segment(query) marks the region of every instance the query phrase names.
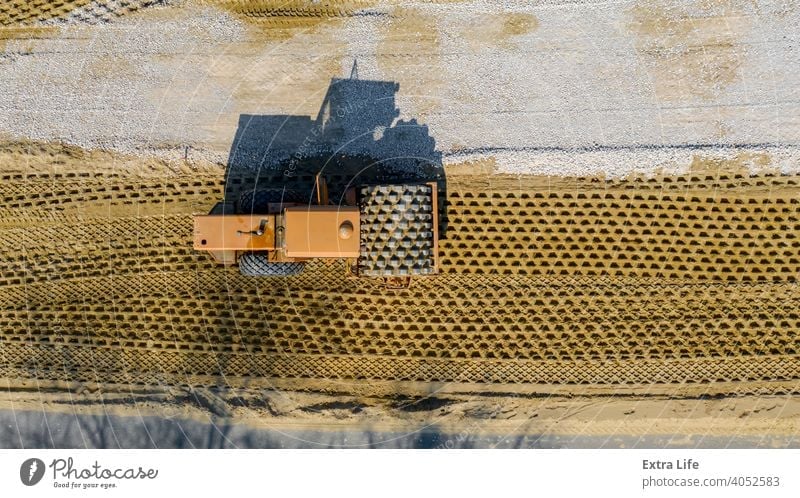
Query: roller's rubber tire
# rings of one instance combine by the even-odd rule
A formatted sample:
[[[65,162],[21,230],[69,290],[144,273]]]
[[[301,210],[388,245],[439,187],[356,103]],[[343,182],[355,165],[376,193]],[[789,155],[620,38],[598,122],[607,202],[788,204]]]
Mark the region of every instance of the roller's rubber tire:
[[[237,212],[241,214],[268,214],[268,204],[273,203],[309,203],[309,197],[305,196],[294,190],[279,188],[273,188],[269,189],[264,189],[245,191],[239,198],[237,204]]]
[[[281,276],[290,276],[300,274],[304,270],[305,262],[273,262],[269,261],[266,253],[249,253],[242,255],[239,259],[239,269],[241,274],[245,276],[258,277]]]
[[[432,191],[430,185],[379,185],[360,187],[361,245],[359,264],[359,272],[363,275],[373,277],[426,275],[434,272],[434,252]]]

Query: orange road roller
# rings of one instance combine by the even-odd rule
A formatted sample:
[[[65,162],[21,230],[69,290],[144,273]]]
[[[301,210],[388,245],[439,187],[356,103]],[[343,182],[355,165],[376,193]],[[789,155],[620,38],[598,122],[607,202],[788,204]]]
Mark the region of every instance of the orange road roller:
[[[312,194],[305,196],[286,188],[250,190],[241,194],[236,202],[218,202],[208,215],[195,215],[194,220],[194,249],[209,252],[218,263],[225,265],[237,265],[243,276],[288,276],[300,274],[308,261],[315,259],[342,259],[350,262],[347,266],[351,274],[361,277],[384,278],[389,286],[410,283],[410,277],[436,274],[438,270],[438,208],[437,183],[370,185],[349,188],[345,193],[343,204],[330,205],[325,180],[317,174]]]

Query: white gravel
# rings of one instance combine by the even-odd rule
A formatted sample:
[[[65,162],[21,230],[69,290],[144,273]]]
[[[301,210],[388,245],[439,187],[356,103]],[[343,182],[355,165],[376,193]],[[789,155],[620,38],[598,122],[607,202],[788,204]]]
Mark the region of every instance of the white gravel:
[[[369,11],[386,15],[356,16],[282,41],[248,43],[247,27],[226,13],[185,2],[171,19],[134,15],[107,24],[63,26],[57,39],[8,41],[0,66],[0,134],[39,139],[58,139],[84,146],[181,158],[187,146],[194,156],[225,162],[240,113],[315,115],[323,94],[308,94],[308,72],[319,67],[308,62],[338,56],[339,74],[319,75],[320,80],[342,75],[358,57],[360,78],[391,79],[401,84],[397,99],[401,119],[419,118],[426,123],[447,163],[493,157],[501,173],[622,176],[633,172],[678,171],[689,166],[694,156],[733,157],[743,151],[770,153],[771,165],[787,173],[800,171],[797,148],[800,144],[800,5],[785,0],[649,1],[483,1],[452,3],[404,2],[403,10],[434,21],[438,43],[415,52],[415,41],[386,44],[394,7],[377,5]],[[704,35],[703,19],[720,20],[718,42],[729,47],[722,60],[733,66],[732,77],[706,81],[705,95],[692,88],[694,72],[714,70],[720,56],[713,52],[697,66],[675,67],[674,74],[686,76],[687,92],[667,97],[658,93],[659,63],[651,54],[660,50],[676,54],[695,49]],[[681,28],[667,24],[651,40],[631,27],[637,13],[696,17],[700,27],[681,38],[670,32]],[[538,26],[526,33],[500,39],[485,31],[483,41],[474,41],[494,16],[511,12],[533,14]],[[399,51],[387,59],[386,48]]]
[[[444,166],[483,160],[489,157],[493,159],[499,173],[553,176],[589,176],[602,175],[613,178],[634,175],[651,176],[657,174],[685,174],[691,171],[692,164],[699,160],[704,166],[716,162],[724,169],[744,168],[752,174],[766,170],[788,174],[798,173],[800,169],[800,147],[773,146],[765,147],[695,147],[595,149],[584,149],[456,152],[444,155]]]
[[[9,41],[6,51],[9,55],[0,74],[0,130],[14,136],[36,139],[56,139],[90,148],[108,148],[124,152],[157,152],[164,155],[182,155],[186,144],[200,148],[209,135],[202,126],[217,117],[229,102],[230,88],[213,80],[204,66],[215,51],[222,53],[232,44],[245,39],[245,28],[230,16],[215,9],[194,9],[174,19],[129,17],[104,25],[70,25],[63,27],[61,37],[39,41],[30,50],[30,41]],[[220,155],[212,153],[208,158],[219,159]]]

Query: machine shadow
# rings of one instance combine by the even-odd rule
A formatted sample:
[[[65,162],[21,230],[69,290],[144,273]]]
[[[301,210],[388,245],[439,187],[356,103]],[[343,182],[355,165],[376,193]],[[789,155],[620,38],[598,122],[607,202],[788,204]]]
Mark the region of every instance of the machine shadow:
[[[321,172],[327,182],[330,202],[336,205],[344,203],[344,194],[348,187],[372,184],[437,182],[438,187],[440,239],[444,237],[447,225],[446,182],[441,153],[436,151],[435,142],[427,127],[413,119],[407,121],[399,119],[400,111],[396,106],[395,97],[400,85],[396,82],[332,78],[317,117],[289,115],[240,115],[238,126],[230,151],[225,172],[225,201],[233,205],[242,193],[251,190],[287,188],[308,196],[311,203],[315,176]]]

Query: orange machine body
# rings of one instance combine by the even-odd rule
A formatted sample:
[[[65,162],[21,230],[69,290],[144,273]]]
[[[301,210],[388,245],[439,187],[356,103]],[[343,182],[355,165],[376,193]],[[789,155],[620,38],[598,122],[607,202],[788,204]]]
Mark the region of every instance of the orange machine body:
[[[359,254],[359,236],[360,230],[359,209],[354,207],[318,206],[293,206],[285,208],[280,214],[252,215],[198,215],[194,217],[194,249],[210,251],[220,262],[230,262],[236,255],[229,253],[240,251],[275,251],[273,259],[277,261],[290,261],[314,258],[357,258]]]
[[[221,251],[228,250],[251,251],[272,250],[276,248],[275,241],[276,215],[195,215],[194,220],[194,250]]]
[[[290,258],[358,258],[360,246],[359,241],[360,228],[359,209],[354,207],[320,206],[297,206],[284,209],[284,224],[285,230],[284,239],[286,256]]]

